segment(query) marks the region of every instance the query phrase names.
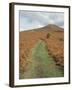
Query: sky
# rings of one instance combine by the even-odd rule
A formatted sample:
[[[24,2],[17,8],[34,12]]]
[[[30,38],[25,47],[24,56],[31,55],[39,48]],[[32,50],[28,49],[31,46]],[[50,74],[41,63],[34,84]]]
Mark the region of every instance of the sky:
[[[20,19],[19,17],[20,23],[19,28],[20,26],[20,31],[28,30],[31,29],[43,27],[49,24],[53,24],[58,25],[58,26],[63,28],[64,26],[64,13],[62,12],[48,12],[44,11],[46,12],[42,11],[44,12],[37,11],[39,12],[35,11],[27,11],[21,10],[19,11],[19,15]]]

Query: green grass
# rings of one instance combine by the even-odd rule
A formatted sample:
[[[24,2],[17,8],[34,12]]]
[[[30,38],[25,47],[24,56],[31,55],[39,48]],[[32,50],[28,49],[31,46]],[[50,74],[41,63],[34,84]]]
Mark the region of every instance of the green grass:
[[[64,72],[60,67],[55,64],[55,62],[52,57],[48,55],[48,51],[45,44],[42,40],[39,40],[36,44],[32,49],[31,52],[31,56],[27,59],[32,62],[28,64],[28,68],[26,72],[22,73],[20,73],[20,79],[29,78],[39,78],[54,77],[63,77],[64,75],[64,73],[62,72]]]

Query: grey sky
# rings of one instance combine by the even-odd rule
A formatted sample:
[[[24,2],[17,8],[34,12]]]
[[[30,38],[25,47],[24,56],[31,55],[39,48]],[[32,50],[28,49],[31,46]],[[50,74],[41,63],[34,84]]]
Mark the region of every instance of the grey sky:
[[[26,30],[30,29],[37,28],[45,26],[49,24],[53,24],[57,25],[61,27],[64,27],[64,13],[62,12],[59,13],[55,12],[43,12],[45,11],[41,12],[30,11],[26,11],[20,10],[19,15],[20,13],[20,31]]]

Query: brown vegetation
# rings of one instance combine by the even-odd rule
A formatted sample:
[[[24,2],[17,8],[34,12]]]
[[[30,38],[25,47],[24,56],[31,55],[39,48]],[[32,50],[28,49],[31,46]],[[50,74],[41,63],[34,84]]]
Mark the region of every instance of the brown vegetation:
[[[20,48],[19,46],[20,50],[20,72],[27,70],[27,67],[26,67],[29,61],[28,62],[26,58],[28,57],[30,50],[40,38],[41,39],[44,41],[45,41],[46,44],[50,55],[53,57],[56,62],[56,64],[62,66],[63,68],[64,64],[64,30],[63,29],[58,27],[59,26],[52,25],[48,25],[48,26],[41,28],[35,29],[34,31],[34,29],[30,31],[24,31],[20,32],[19,42]]]

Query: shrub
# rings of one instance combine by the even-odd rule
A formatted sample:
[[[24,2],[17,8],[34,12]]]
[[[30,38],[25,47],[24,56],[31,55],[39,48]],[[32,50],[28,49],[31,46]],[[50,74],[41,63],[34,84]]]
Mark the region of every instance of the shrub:
[[[63,38],[59,38],[60,41],[64,41],[64,39]]]
[[[50,36],[50,33],[48,33],[46,37],[47,38],[51,37]]]

